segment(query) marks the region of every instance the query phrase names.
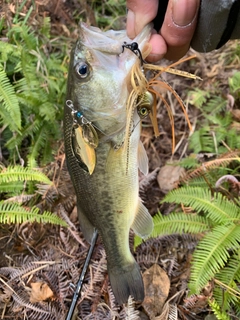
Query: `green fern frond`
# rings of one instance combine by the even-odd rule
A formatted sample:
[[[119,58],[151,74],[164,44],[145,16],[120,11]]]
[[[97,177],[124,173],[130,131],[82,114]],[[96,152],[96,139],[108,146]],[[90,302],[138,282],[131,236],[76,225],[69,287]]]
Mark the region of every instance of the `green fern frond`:
[[[8,140],[5,145],[9,150],[15,150],[16,145],[17,146],[20,146],[24,139],[28,137],[30,134],[31,132],[31,137],[35,131],[35,130],[39,130],[40,126],[40,122],[39,119],[37,119],[30,123],[29,123],[23,127],[21,133],[18,134],[18,133]]]
[[[197,234],[210,230],[210,226],[209,222],[206,218],[196,215],[192,214],[178,213],[172,213],[166,216],[162,215],[160,212],[153,217],[154,227],[152,232],[148,238],[157,238],[155,237],[171,234],[182,234],[186,233]],[[135,247],[142,243],[142,239],[136,235],[134,242]]]
[[[0,185],[0,192],[3,193],[8,193],[8,196],[13,195],[20,194],[22,192],[23,188],[23,183],[22,181],[8,182],[2,182],[1,180]]]
[[[39,31],[39,34],[42,36],[46,36],[44,37],[50,38],[50,32],[51,26],[50,17],[44,17],[41,27]]]
[[[229,259],[228,264],[220,273],[216,275],[216,279],[217,279],[223,282],[228,285],[234,281],[236,281],[240,283],[240,264],[239,262],[240,258],[238,255],[234,255]],[[239,293],[239,298],[240,296],[240,291]]]
[[[40,171],[39,170],[27,167],[22,167],[18,165],[17,165],[13,167],[10,166],[1,170],[0,173],[0,190],[1,188],[1,184],[3,183],[7,183],[15,181],[18,182],[19,180],[22,181],[36,181],[41,182],[47,184],[52,184],[52,183],[45,174]]]
[[[223,268],[220,272],[216,274],[215,279],[214,297],[223,310],[230,310],[231,306],[237,306],[237,303],[240,308],[240,291],[237,284],[240,283],[240,267],[239,258],[236,254],[230,257],[230,258],[225,268]]]
[[[8,118],[6,119],[4,114],[0,111],[0,116],[4,117],[4,121],[8,124],[11,131],[18,131],[21,127],[21,115],[18,100],[13,87],[8,78],[4,70],[0,70],[0,101],[2,105],[0,109],[5,108],[8,113]]]
[[[42,126],[39,131],[37,135],[35,135],[34,144],[30,147],[29,151],[28,160],[28,165],[31,169],[31,167],[36,167],[37,163],[37,160],[39,156],[40,153],[41,155],[44,151],[46,145],[47,146],[46,142],[48,138],[48,130],[46,126]]]
[[[204,232],[210,229],[209,221],[205,218],[197,215],[192,214],[178,213],[172,213],[169,215],[165,216],[159,213],[153,217],[154,224],[154,228],[151,237],[155,237],[174,233],[175,234],[191,233],[195,234]]]
[[[189,140],[189,148],[193,150],[196,154],[202,151],[211,153],[216,151],[214,148],[214,144],[213,137],[210,132],[211,132],[210,127],[208,126],[203,126],[203,127],[196,131],[192,134]]]
[[[1,41],[0,42],[0,61],[4,63],[6,63],[10,58],[13,63],[17,63],[17,61],[19,61],[21,54],[20,50],[18,50],[18,48],[16,45]]]
[[[189,102],[193,105],[200,109],[201,109],[204,104],[205,104],[207,100],[210,96],[210,93],[206,90],[201,90],[197,88],[198,89],[192,90],[194,91],[189,91],[188,96]]]
[[[205,114],[210,114],[215,115],[215,116],[221,112],[221,111],[226,110],[227,100],[223,97],[220,95],[213,95],[211,99],[205,104],[203,110]]]
[[[10,40],[11,41],[15,43],[20,47],[24,47],[26,50],[30,50],[35,49],[38,44],[38,36],[37,38],[34,32],[30,26],[24,25],[23,23],[21,24],[17,24],[11,28],[7,34]]]
[[[217,302],[213,299],[214,300],[209,300],[209,304],[212,310],[216,316],[218,320],[231,320],[230,316],[225,312],[222,312],[220,307]]]
[[[221,225],[217,226],[200,241],[196,249],[193,254],[193,265],[191,271],[191,278],[189,286],[192,292],[197,293],[204,287],[211,278],[225,266],[230,256],[229,250],[236,251],[236,249],[239,245],[240,237],[240,225],[231,224],[227,225]]]
[[[230,78],[229,79],[229,85],[232,92],[235,93],[235,92],[240,91],[240,72],[238,71],[239,72],[235,72],[233,76]]]
[[[49,223],[66,227],[68,226],[65,221],[64,221],[56,215],[50,212],[44,211],[41,215],[39,209],[35,207],[31,208],[30,212],[23,207],[18,204],[14,203],[7,203],[2,201],[1,203],[0,201],[0,223],[9,223],[7,224],[14,223],[33,222],[35,221],[39,223]]]
[[[183,187],[172,191],[168,193],[162,202],[172,202],[180,204],[182,203],[187,206],[190,206],[199,213],[204,212],[207,218],[211,219],[213,222],[221,224],[239,219],[240,215],[240,211],[238,207],[233,203],[219,193],[216,193],[213,197],[210,190],[205,188],[197,187]]]

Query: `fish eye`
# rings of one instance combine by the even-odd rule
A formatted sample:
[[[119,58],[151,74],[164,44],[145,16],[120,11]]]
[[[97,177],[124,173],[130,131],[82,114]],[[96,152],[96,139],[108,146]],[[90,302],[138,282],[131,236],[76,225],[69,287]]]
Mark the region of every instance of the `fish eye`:
[[[89,74],[89,67],[87,63],[83,62],[79,62],[76,66],[75,69],[78,76],[83,79],[87,77]]]

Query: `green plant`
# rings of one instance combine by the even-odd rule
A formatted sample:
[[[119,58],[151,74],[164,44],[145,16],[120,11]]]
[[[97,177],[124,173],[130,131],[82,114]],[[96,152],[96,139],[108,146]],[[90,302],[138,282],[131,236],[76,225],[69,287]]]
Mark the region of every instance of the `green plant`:
[[[0,193],[4,194],[4,198],[8,198],[8,201],[0,201],[0,223],[16,223],[31,222],[35,221],[41,223],[50,223],[63,226],[67,226],[66,222],[61,219],[55,214],[45,211],[41,214],[40,211],[37,207],[32,207],[29,209],[18,203],[14,202],[16,196],[22,193],[20,198],[24,199],[23,190],[26,194],[29,188],[30,183],[30,190],[34,188],[33,182],[37,182],[46,184],[51,186],[52,182],[40,171],[36,169],[28,168],[24,168],[20,166],[13,166],[15,167],[2,168],[0,171]],[[32,197],[28,195],[24,198],[31,199]],[[12,200],[8,197],[15,196]]]
[[[0,202],[0,223],[8,223],[6,224],[16,223],[33,222],[35,221],[39,223],[49,223],[66,227],[68,226],[66,222],[57,216],[57,215],[47,211],[45,211],[41,214],[40,215],[40,211],[37,207],[33,207],[29,210],[26,209],[22,206],[16,203],[14,203]]]
[[[107,0],[103,2],[98,0],[91,1],[91,5],[94,10],[97,24],[98,27],[102,28],[115,29],[120,29],[118,28],[122,26],[119,26],[118,21],[121,16],[125,18],[126,12],[126,2],[123,0],[116,1],[114,0]]]
[[[212,279],[216,279],[214,294],[216,300],[222,308],[221,312],[226,313],[233,305],[238,316],[240,316],[240,308],[239,304],[240,298],[240,292],[238,286],[240,279],[240,267],[239,263],[240,245],[240,211],[239,202],[235,200],[236,204],[220,193],[213,192],[205,187],[199,187],[185,186],[168,193],[162,202],[166,202],[180,204],[191,207],[194,213],[190,214],[183,213],[173,213],[167,216],[163,216],[159,212],[154,218],[154,229],[150,237],[155,237],[163,235],[176,233],[179,234],[187,233],[203,235],[196,248],[193,255],[189,286],[191,293],[199,293],[202,288]],[[135,244],[138,244],[138,238]],[[221,288],[225,286],[224,290]]]
[[[10,167],[0,169],[0,193],[4,193],[5,194],[5,198],[13,195],[14,197],[22,192],[27,190],[28,186],[26,183],[30,181],[36,181],[50,185],[53,183],[40,171],[36,169],[28,168],[29,167],[25,168],[17,165],[13,167],[9,166]]]
[[[8,29],[7,36],[8,42],[0,41],[0,123],[3,127],[2,133],[5,146],[10,154],[10,160],[16,162],[21,158],[28,161],[28,167],[35,167],[39,164],[44,164],[52,160],[53,151],[56,146],[56,142],[61,136],[61,129],[62,111],[64,102],[67,67],[65,63],[65,58],[64,47],[60,50],[54,46],[54,42],[49,38],[50,22],[49,18],[44,18],[39,29],[34,30],[26,25],[26,16],[24,21],[17,20],[17,24]]]
[[[222,95],[222,92],[218,89],[212,92],[204,91],[205,90],[196,89],[188,93],[190,103],[196,107],[201,111],[201,116],[198,118],[202,125],[189,137],[189,148],[195,153],[204,152],[220,154],[227,151],[226,146],[230,149],[235,150],[240,144],[240,137],[235,127],[232,127],[232,115],[227,107],[228,101],[227,96]],[[235,72],[231,78],[229,78],[229,91],[234,97],[239,98],[240,80],[239,72]]]

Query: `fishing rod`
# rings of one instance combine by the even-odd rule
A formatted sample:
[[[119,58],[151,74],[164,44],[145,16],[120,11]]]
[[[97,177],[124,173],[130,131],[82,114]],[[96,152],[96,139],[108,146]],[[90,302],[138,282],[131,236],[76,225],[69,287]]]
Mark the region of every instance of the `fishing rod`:
[[[78,298],[80,294],[85,276],[87,269],[89,265],[92,254],[98,237],[98,232],[95,228],[94,231],[91,242],[90,247],[88,251],[87,257],[86,257],[82,271],[78,281],[75,287],[75,289],[74,294],[72,299],[70,308],[68,312],[67,316],[65,320],[71,320],[75,309]]]

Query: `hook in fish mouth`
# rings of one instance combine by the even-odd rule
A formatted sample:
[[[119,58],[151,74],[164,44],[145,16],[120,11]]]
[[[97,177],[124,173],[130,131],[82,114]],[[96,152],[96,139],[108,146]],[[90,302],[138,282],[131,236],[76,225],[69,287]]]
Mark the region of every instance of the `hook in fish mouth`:
[[[127,42],[123,42],[122,49],[122,53],[126,47],[127,49],[131,50],[135,55],[137,55],[140,60],[141,64],[142,67],[144,63],[146,63],[143,58],[142,55],[141,50],[140,50],[137,42],[133,42],[128,44]]]

